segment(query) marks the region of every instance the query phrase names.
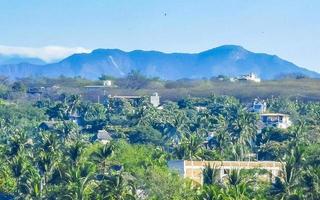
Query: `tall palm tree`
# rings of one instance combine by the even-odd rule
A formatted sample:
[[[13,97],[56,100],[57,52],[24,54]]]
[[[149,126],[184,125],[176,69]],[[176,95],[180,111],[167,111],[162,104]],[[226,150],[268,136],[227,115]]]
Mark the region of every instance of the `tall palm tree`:
[[[77,141],[71,143],[67,149],[65,153],[66,153],[66,155],[71,162],[72,165],[76,165],[79,161],[81,155],[85,147],[85,143],[81,141],[77,140]]]
[[[320,199],[320,168],[318,167],[310,167],[306,169],[305,169],[304,173],[302,177],[302,183],[301,187],[303,187],[304,195],[305,193],[305,198],[308,199],[313,200]]]
[[[191,133],[193,134],[186,134],[182,139],[180,143],[174,150],[174,154],[180,159],[190,159],[188,160],[200,159],[203,157],[204,149],[203,142],[203,138],[202,138],[198,135],[195,133]]]
[[[207,165],[203,170],[203,184],[206,185],[210,185],[218,183],[218,170],[215,169],[214,166]]]
[[[91,195],[95,192],[95,188],[97,188],[97,184],[94,178],[94,177],[96,170],[94,164],[90,163],[83,163],[74,167],[70,167],[67,172],[66,175],[66,184],[64,188],[65,190],[64,199],[77,200],[84,200],[89,199],[90,194]]]
[[[198,198],[200,200],[224,200],[223,195],[223,188],[220,187],[216,185],[205,185],[202,189],[202,190]]]
[[[136,190],[132,177],[128,174],[124,173],[120,173],[118,174],[112,175],[105,177],[105,179],[100,183],[99,187],[99,191],[101,191],[101,195],[100,193],[102,199],[111,200],[132,200],[136,199]]]
[[[114,147],[112,144],[106,144],[101,147],[100,147],[95,151],[91,154],[89,159],[93,162],[98,164],[100,167],[100,171],[101,169],[102,173],[105,173],[106,167],[106,160],[107,158],[112,156]]]

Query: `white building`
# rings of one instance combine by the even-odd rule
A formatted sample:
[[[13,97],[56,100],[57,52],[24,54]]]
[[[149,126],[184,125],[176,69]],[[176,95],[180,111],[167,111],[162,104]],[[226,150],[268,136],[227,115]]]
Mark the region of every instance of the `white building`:
[[[240,81],[250,81],[258,83],[262,81],[261,80],[256,74],[252,73],[245,75],[243,75],[239,78],[237,79]]]
[[[264,125],[266,127],[270,126],[278,128],[285,129],[291,126],[292,124],[288,115],[279,113],[264,113],[260,114],[260,119]]]
[[[150,103],[155,107],[159,107],[160,105],[160,97],[156,91],[154,94],[150,96]]]
[[[265,113],[267,109],[267,104],[264,100],[262,101],[261,101],[257,99],[256,98],[252,104],[252,112],[259,113]]]
[[[199,112],[207,110],[207,107],[203,106],[195,106],[196,111]]]
[[[103,86],[107,87],[111,87],[112,85],[112,81],[110,80],[104,80],[103,82]]]

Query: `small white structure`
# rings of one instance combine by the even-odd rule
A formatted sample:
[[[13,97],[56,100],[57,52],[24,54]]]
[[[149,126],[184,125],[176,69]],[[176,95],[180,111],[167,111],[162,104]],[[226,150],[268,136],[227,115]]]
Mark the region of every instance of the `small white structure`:
[[[104,80],[103,82],[103,86],[107,87],[111,87],[112,85],[112,81],[110,80]]]
[[[264,100],[262,101],[261,101],[257,99],[256,98],[252,104],[252,112],[259,113],[265,113],[267,108],[267,104]]]
[[[252,73],[249,73],[251,74],[241,76],[241,77],[237,79],[240,81],[248,81],[257,82],[257,83],[261,82],[261,80],[256,74]]]
[[[285,129],[291,126],[292,124],[288,115],[279,113],[262,113],[261,115],[260,113],[260,118],[265,127],[270,126],[272,126],[278,128]]]
[[[155,107],[159,107],[160,105],[160,97],[156,91],[154,94],[150,96],[150,103]]]
[[[197,111],[198,112],[204,111],[207,110],[207,107],[203,106],[195,106],[195,108]]]
[[[110,142],[112,138],[109,133],[105,130],[98,130],[97,137],[97,141],[98,139],[101,143],[106,144]]]

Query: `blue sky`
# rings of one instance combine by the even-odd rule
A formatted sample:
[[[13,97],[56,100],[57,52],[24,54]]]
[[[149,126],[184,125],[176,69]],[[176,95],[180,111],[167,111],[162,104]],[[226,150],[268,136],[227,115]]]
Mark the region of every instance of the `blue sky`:
[[[117,48],[125,50],[143,49],[148,50],[158,50],[168,52],[198,52],[225,44],[235,44],[240,45],[252,51],[274,54],[307,68],[320,72],[319,53],[320,55],[320,0],[314,0],[214,0],[69,0],[0,0],[0,47],[32,47],[24,51],[31,51],[34,47],[41,48],[31,54],[41,54],[43,46],[54,46],[67,47],[67,52],[80,49],[71,47],[82,47],[86,49],[103,48]]]

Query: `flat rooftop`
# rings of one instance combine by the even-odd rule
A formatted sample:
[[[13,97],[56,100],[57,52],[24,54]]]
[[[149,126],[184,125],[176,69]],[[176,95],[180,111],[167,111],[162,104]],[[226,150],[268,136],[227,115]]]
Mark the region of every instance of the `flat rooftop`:
[[[287,114],[277,113],[261,113],[260,116],[289,116]]]

